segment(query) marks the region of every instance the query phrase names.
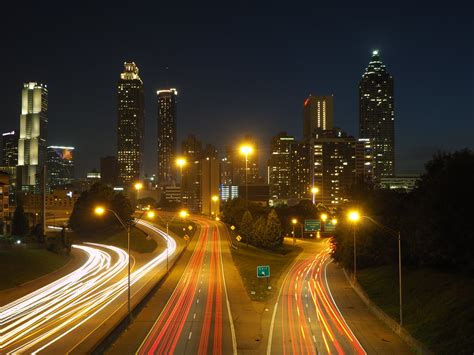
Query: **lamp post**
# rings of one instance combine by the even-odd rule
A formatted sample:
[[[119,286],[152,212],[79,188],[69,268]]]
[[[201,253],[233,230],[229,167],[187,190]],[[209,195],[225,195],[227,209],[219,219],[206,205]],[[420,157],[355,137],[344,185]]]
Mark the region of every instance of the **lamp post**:
[[[353,246],[354,250],[353,253],[354,255],[353,276],[355,282],[357,278],[356,274],[357,270],[356,264],[357,260],[356,253],[356,224],[360,219],[360,215],[358,211],[350,211],[348,217],[351,222],[352,222],[353,226]]]
[[[325,232],[326,225],[327,224],[325,224],[328,217],[328,216],[326,213],[322,213],[320,216],[321,221],[323,222],[324,230]]]
[[[127,235],[127,247],[128,263],[127,286],[128,293],[127,297],[128,303],[128,315],[130,322],[131,320],[131,274],[130,241],[130,235],[131,223],[124,223],[118,214],[114,211],[110,209],[107,209],[101,206],[97,206],[94,210],[94,213],[99,216],[105,215],[105,212],[111,212],[116,218],[122,226],[126,231]],[[153,218],[155,215],[153,211],[147,211],[146,213],[149,218]],[[143,217],[143,213],[139,218],[135,220],[135,223],[139,221]]]
[[[135,202],[137,202],[136,207],[139,207],[139,193],[142,188],[143,188],[143,184],[140,182],[136,182],[134,185],[134,187],[136,191],[136,197],[137,201]]]
[[[214,204],[215,215],[217,218],[217,214],[218,215],[216,206],[218,201],[219,201],[219,197],[217,195],[213,195],[211,199]],[[213,215],[213,211],[211,209],[211,215]]]
[[[180,190],[180,201],[182,205],[183,203],[183,168],[187,163],[186,159],[184,158],[178,158],[176,161],[177,166],[180,168],[180,185],[181,183]]]
[[[248,155],[253,153],[253,147],[249,145],[245,144],[240,147],[240,153],[244,155],[245,155],[245,186],[246,194],[245,192],[246,198],[246,206],[248,210]]]
[[[397,231],[382,224],[376,221],[372,218],[368,216],[361,216],[370,221],[376,225],[387,231],[398,240],[398,263],[399,285],[399,323],[401,328],[403,325],[403,315],[402,282],[402,270],[401,247],[401,235],[400,231]]]
[[[315,204],[316,200],[316,195],[319,191],[319,188],[314,186],[311,189],[312,197],[312,201],[313,205]]]
[[[293,230],[292,229],[293,237],[293,245],[297,244],[296,243],[295,230],[295,226],[298,222],[299,221],[295,218],[293,218],[291,222],[292,222]]]
[[[181,210],[178,215],[174,215],[171,219],[167,219],[165,220],[159,215],[157,215],[160,220],[164,223],[166,224],[166,232],[167,236],[166,241],[166,257],[167,273],[169,270],[169,224],[178,216],[184,219],[185,218],[189,215],[187,211],[185,210]]]

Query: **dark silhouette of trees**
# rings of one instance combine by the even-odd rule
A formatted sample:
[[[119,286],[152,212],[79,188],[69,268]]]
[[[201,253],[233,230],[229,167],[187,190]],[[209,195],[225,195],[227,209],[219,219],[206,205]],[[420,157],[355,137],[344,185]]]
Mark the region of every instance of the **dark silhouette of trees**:
[[[29,227],[28,220],[25,214],[23,206],[20,203],[16,208],[14,212],[12,223],[12,235],[17,236],[23,236],[27,235],[29,231]]]

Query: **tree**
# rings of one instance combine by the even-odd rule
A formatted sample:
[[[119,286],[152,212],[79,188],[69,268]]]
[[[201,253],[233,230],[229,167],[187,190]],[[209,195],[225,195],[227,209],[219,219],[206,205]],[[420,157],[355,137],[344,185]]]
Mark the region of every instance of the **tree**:
[[[268,215],[265,229],[263,246],[269,248],[275,248],[281,246],[283,242],[282,227],[276,211],[273,208]]]
[[[252,214],[247,209],[243,215],[242,220],[240,224],[240,229],[241,233],[244,237],[247,243],[247,245],[250,241],[251,236],[253,231],[253,221]]]
[[[101,183],[96,183],[89,190],[82,193],[75,204],[69,220],[69,224],[72,229],[80,233],[95,231],[108,227],[120,225],[117,219],[111,213],[107,213],[99,218],[93,214],[96,206],[103,206],[116,212],[119,217],[126,223],[131,221],[133,210],[129,201],[122,193],[117,194],[109,187]]]
[[[266,224],[266,218],[262,216],[260,216],[256,221],[253,226],[252,239],[252,241],[255,246],[259,246],[259,247],[264,245],[265,234]]]
[[[21,204],[16,207],[14,214],[12,222],[12,234],[15,236],[24,236],[28,233],[29,229],[28,219],[27,218],[24,212],[23,206]]]

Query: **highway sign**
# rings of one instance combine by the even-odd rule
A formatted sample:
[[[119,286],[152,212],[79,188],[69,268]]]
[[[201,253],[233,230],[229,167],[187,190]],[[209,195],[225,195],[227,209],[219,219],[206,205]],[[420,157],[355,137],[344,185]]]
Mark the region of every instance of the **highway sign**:
[[[236,238],[236,240],[240,242],[242,239],[243,238],[239,235],[237,235]]]
[[[189,239],[190,239],[188,235],[185,235],[184,238],[185,241],[189,241]]]
[[[331,221],[327,220],[329,221],[326,221],[324,226],[325,232],[334,232],[336,228],[336,224],[335,224]]]
[[[306,219],[304,224],[304,228],[305,232],[311,232],[320,231],[321,227],[321,223],[320,220],[312,219]]]
[[[266,278],[270,277],[270,266],[268,265],[259,265],[261,266],[257,266],[257,277],[260,278]]]

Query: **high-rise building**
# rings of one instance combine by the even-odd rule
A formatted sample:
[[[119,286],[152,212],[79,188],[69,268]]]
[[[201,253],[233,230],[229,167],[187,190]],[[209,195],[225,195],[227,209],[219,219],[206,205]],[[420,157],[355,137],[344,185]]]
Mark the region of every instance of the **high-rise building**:
[[[202,143],[194,135],[190,134],[182,144],[182,154],[188,163],[183,168],[183,173],[181,183],[183,205],[191,211],[196,212],[201,212],[201,161],[203,156],[202,147]]]
[[[47,173],[49,177],[48,181],[48,185],[50,189],[54,187],[62,186],[71,184],[74,177],[74,147],[58,146],[47,146]]]
[[[220,185],[219,162],[218,158],[211,158],[207,157],[201,161],[202,170],[201,189],[202,213],[208,215],[213,216],[217,216],[220,212],[220,208],[219,189]]]
[[[9,186],[10,182],[10,178],[8,174],[0,172],[0,234],[5,235],[10,232],[11,211],[10,210],[10,197],[9,199],[10,190]]]
[[[386,70],[385,66],[380,59],[379,51],[375,50],[359,84],[359,132],[360,138],[369,138],[372,142],[374,154],[374,179],[379,180],[383,177],[392,177],[395,173],[395,144],[394,121],[394,89],[393,78]]]
[[[323,96],[314,96],[310,95],[304,102],[303,113],[304,118],[303,135],[304,140],[309,141],[317,130],[329,130],[333,128],[333,115],[334,97],[333,95]]]
[[[157,148],[158,158],[157,183],[160,185],[169,185],[174,183],[176,179],[176,170],[174,164],[177,148],[177,97],[178,93],[176,89],[172,88],[164,90],[157,90],[158,106],[158,144]]]
[[[145,118],[144,101],[144,90],[143,83],[139,75],[139,69],[134,62],[124,62],[124,72],[120,74],[120,79],[117,86],[118,108],[117,141],[117,157],[119,172],[119,177],[122,184],[126,186],[132,183],[141,176],[143,165],[144,135],[144,122]]]
[[[24,83],[22,91],[19,139],[18,144],[18,168],[17,177],[18,181],[17,186],[20,190],[39,192],[41,183],[41,177],[43,173],[43,169],[46,159],[46,150],[47,130],[48,120],[47,116],[48,110],[48,91],[46,86],[35,82]]]
[[[14,131],[10,131],[12,132],[7,132],[2,134],[2,157],[0,166],[5,167],[16,167],[18,163],[18,134]]]
[[[268,182],[270,190],[270,198],[273,200],[279,200],[291,198],[291,145],[295,142],[294,137],[288,136],[287,132],[282,132],[272,138],[270,148],[270,157],[268,163]]]
[[[112,186],[116,186],[118,182],[118,175],[119,177],[117,157],[113,156],[100,157],[100,169],[101,181],[105,184]]]
[[[356,182],[361,183],[361,182],[366,183],[373,181],[373,176],[374,160],[372,143],[370,139],[366,138],[360,138],[355,141],[355,176]]]
[[[290,180],[291,181],[290,190],[291,197],[298,199],[311,199],[311,194],[310,190],[312,186],[311,173],[311,156],[310,158],[311,147],[309,142],[298,142],[294,141],[291,145],[290,159],[291,163]]]

